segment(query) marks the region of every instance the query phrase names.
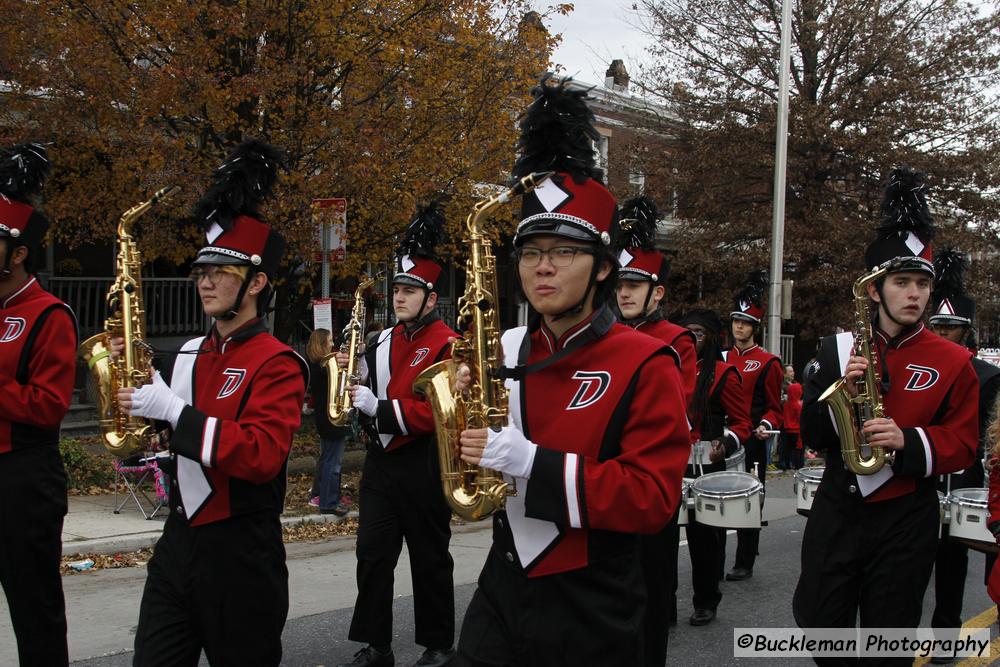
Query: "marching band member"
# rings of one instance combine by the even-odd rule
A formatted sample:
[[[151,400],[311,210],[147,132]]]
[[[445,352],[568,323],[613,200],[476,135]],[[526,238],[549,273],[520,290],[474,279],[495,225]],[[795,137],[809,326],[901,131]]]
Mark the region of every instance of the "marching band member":
[[[735,367],[723,361],[721,353],[721,336],[722,323],[713,310],[696,309],[686,313],[679,322],[691,331],[697,340],[697,384],[689,409],[693,441],[711,442],[710,465],[701,465],[697,462],[689,464],[685,476],[693,479],[703,474],[725,470],[725,458],[735,453],[741,443],[750,438],[751,426],[741,385],[741,378]],[[691,521],[686,525],[686,533],[692,566],[694,612],[688,621],[694,626],[705,625],[713,621],[722,596],[718,585],[719,573],[722,569],[724,530]]]
[[[972,332],[976,303],[965,291],[963,276],[968,260],[965,255],[950,248],[939,251],[934,260],[935,274],[932,314],[929,319],[931,330],[944,338],[975,351],[975,344]],[[944,524],[938,546],[935,567],[935,606],[931,621],[934,628],[960,628],[962,624],[961,614],[968,563],[968,547],[963,543],[949,539],[949,526]],[[983,488],[985,477],[982,462],[986,446],[986,434],[992,407],[1000,390],[1000,368],[973,356],[972,363],[979,382],[979,427],[981,436],[975,461],[967,470],[943,476],[938,488],[947,495],[955,488]],[[953,660],[950,656],[934,656],[932,662],[945,665]],[[995,559],[987,557],[987,576]]]
[[[892,460],[873,475],[851,474],[838,451],[842,448],[830,406],[817,398],[841,377],[845,379],[848,393],[857,395],[857,383],[870,361],[856,352],[853,331],[822,339],[817,368],[806,389],[801,427],[804,439],[815,449],[826,451],[826,469],[813,501],[803,538],[800,576],[792,603],[798,626],[854,628],[860,614],[861,627],[916,628],[920,622],[922,602],[936,553],[939,506],[935,489],[938,475],[963,470],[973,464],[978,438],[978,383],[969,351],[927,331],[920,320],[929,300],[934,272],[930,243],[934,229],[924,196],[923,176],[905,167],[892,170],[882,206],[883,223],[864,257],[867,270],[888,266],[889,274],[867,286],[867,295],[874,306],[872,351],[880,371],[885,417],[870,419],[862,426],[868,442],[892,454]],[[911,664],[912,658],[883,660],[880,664]],[[818,664],[840,664],[844,661],[815,658]]]
[[[656,225],[659,217],[654,201],[641,195],[626,201],[622,208],[623,247],[619,255],[620,268],[616,293],[618,307],[623,317],[622,323],[670,345],[680,357],[685,403],[689,404],[695,386],[696,372],[695,337],[691,332],[666,320],[662,308],[669,271],[669,259],[654,247]],[[647,593],[647,602],[644,626],[645,665],[661,665],[665,663],[668,633],[664,630],[676,619],[677,558],[679,539],[679,529],[676,513],[669,523],[656,534],[641,536],[641,562]]]
[[[156,372],[150,384],[118,391],[119,404],[130,414],[170,423],[169,448],[175,468],[171,476],[170,513],[150,561],[136,629],[134,665],[197,665],[202,648],[212,665],[278,665],[282,655],[281,635],[288,611],[288,579],[280,520],[286,488],[286,466],[293,435],[299,425],[307,372],[304,361],[267,332],[262,318],[285,245],[283,238],[259,218],[258,206],[271,190],[281,157],[273,147],[250,140],[236,148],[214,174],[214,183],[195,208],[195,219],[206,224],[208,244],[198,252],[191,271],[205,313],[215,319],[208,335],[184,343],[174,362],[169,386]]]
[[[783,369],[779,358],[763,349],[756,343],[755,338],[765,313],[763,298],[767,283],[766,274],[762,271],[752,272],[735,300],[735,307],[729,317],[734,346],[723,355],[728,363],[736,367],[741,376],[742,388],[753,431],[744,442],[746,471],[757,475],[763,487],[761,498],[762,510],[765,497],[769,451],[767,445],[770,436],[768,432],[780,429],[782,422],[781,394],[783,383]],[[726,576],[726,581],[740,581],[753,577],[753,569],[758,552],[760,529],[737,529],[737,549],[734,567]]]
[[[522,198],[522,218],[514,240],[520,285],[535,314],[530,325],[505,332],[503,342],[511,419],[501,430],[471,429],[460,434],[462,460],[500,471],[517,486],[517,495],[507,499],[506,510],[494,514],[493,545],[466,613],[459,642],[460,665],[641,665],[645,590],[640,569],[637,534],[659,532],[675,512],[690,444],[679,359],[669,345],[616,323],[609,307],[616,283],[617,258],[612,249],[619,228],[615,200],[599,181],[591,142],[598,138],[584,92],[574,91],[546,76],[533,91],[534,101],[522,120],[521,155],[513,171],[515,180],[534,172],[556,170],[556,174]]]
[[[77,338],[76,320],[69,307],[44,290],[32,273],[49,223],[31,202],[50,171],[46,150],[38,144],[24,144],[0,151],[0,393],[4,397],[0,403],[0,580],[7,599],[21,665],[66,665],[68,661],[65,609],[60,570],[62,521],[67,511],[67,479],[58,446],[61,421],[69,410],[75,377]]]
[[[985,434],[985,439],[988,455],[989,484],[988,500],[989,516],[987,526],[1000,545],[1000,466],[998,462],[1000,458],[1000,396],[998,396],[988,412],[991,416]],[[987,590],[990,597],[996,605],[1000,606],[1000,569],[997,565],[1000,559],[994,559],[989,571],[987,581]]]
[[[442,494],[431,405],[413,392],[413,383],[420,373],[450,352],[449,340],[457,335],[442,322],[436,310],[442,267],[434,252],[444,224],[444,216],[434,204],[418,210],[398,251],[392,301],[397,324],[381,332],[376,343],[367,350],[364,369],[372,369],[365,384],[352,386],[352,405],[373,421],[372,429],[378,433],[369,442],[360,485],[358,538],[356,547],[358,594],[348,638],[365,644],[348,666],[392,666],[395,658],[391,649],[394,570],[405,539],[408,550],[413,587],[416,643],[427,648],[415,665],[423,667],[446,665],[454,656],[454,616],[453,561],[449,552],[451,512]],[[347,367],[347,354],[338,353],[340,366]]]

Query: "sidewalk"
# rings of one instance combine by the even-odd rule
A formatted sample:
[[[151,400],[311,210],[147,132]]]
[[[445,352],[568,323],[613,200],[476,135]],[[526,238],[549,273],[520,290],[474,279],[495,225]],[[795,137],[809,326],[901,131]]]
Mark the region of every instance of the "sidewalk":
[[[168,510],[165,506],[153,518],[146,520],[131,500],[123,507],[120,514],[114,514],[114,496],[109,494],[97,496],[70,496],[68,510],[63,527],[63,556],[78,553],[94,553],[109,554],[152,547],[161,534]],[[341,520],[334,515],[309,514],[301,516],[282,516],[282,524],[305,522],[314,523],[326,523]],[[357,516],[355,511],[347,516]]]

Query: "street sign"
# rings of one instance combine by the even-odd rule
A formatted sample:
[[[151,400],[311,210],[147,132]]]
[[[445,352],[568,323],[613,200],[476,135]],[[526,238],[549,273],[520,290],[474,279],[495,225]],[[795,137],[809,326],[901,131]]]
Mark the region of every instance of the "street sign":
[[[314,261],[323,261],[325,253],[329,253],[329,260],[335,262],[343,262],[346,258],[346,220],[347,200],[343,198],[323,198],[313,200],[312,205],[313,224],[316,230],[319,250],[314,252]]]
[[[314,329],[325,329],[332,332],[332,307],[330,298],[319,297],[312,300],[313,311]]]

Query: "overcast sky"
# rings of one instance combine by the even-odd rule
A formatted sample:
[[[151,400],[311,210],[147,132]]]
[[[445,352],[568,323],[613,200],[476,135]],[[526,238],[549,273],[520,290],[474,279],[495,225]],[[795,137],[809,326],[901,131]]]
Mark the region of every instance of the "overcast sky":
[[[645,35],[633,27],[639,20],[631,0],[568,0],[576,7],[569,15],[552,17],[546,22],[551,33],[562,33],[562,43],[552,57],[555,63],[563,66],[565,73],[584,82],[597,84],[603,83],[605,72],[611,60],[622,58],[630,75],[637,75],[640,64],[648,62],[649,56],[646,50],[649,42]]]

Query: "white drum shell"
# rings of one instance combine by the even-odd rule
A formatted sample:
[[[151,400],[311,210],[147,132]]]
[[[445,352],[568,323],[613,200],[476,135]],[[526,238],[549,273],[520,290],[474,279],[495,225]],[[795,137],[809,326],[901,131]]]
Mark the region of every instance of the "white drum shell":
[[[796,501],[796,509],[801,514],[808,515],[816,493],[820,484],[825,468],[823,467],[810,467],[808,468],[802,468],[796,471],[793,486],[793,491]]]
[[[938,490],[939,512],[939,520],[941,524],[950,524],[950,500],[948,496],[942,492]]]
[[[725,459],[726,471],[732,471],[745,472],[745,458],[746,454],[744,449],[741,445],[733,454],[732,456]]]
[[[965,488],[953,490],[948,498],[950,513],[949,533],[951,537],[990,543],[997,542],[987,527],[987,522],[989,517],[988,502],[988,489],[982,488]]]
[[[752,474],[741,472],[725,471],[707,474],[693,481],[690,492],[694,502],[695,521],[702,524],[725,528],[761,528],[761,506],[762,484]]]
[[[678,506],[679,510],[678,515],[678,525],[687,525],[689,522],[689,511],[693,506],[690,494],[690,487],[693,480],[689,478],[683,478],[680,499]]]

